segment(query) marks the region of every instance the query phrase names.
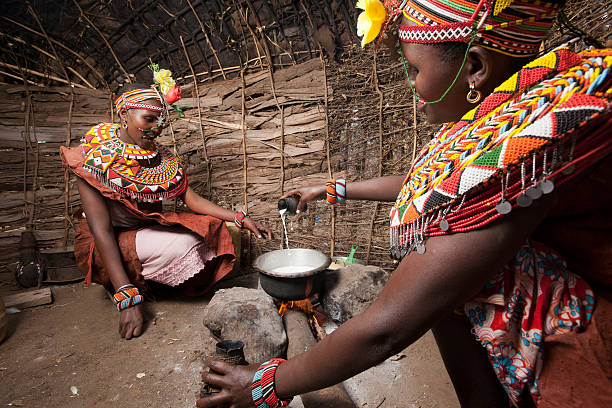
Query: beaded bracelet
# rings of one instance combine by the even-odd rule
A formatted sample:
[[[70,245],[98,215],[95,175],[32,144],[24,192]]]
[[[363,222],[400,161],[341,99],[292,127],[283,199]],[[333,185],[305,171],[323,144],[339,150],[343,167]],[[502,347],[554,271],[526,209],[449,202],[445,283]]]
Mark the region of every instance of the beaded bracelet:
[[[251,386],[252,396],[255,407],[262,408],[266,407],[269,408],[284,407],[288,406],[292,399],[284,400],[279,399],[276,393],[274,384],[275,380],[275,374],[278,366],[287,360],[275,358],[262,364],[255,373]]]
[[[326,192],[327,202],[330,204],[336,204],[337,200],[336,189],[336,181],[332,179],[329,179],[326,184]]]
[[[335,188],[337,200],[338,203],[345,203],[346,199],[346,183],[345,179],[338,179],[335,184]]]
[[[242,211],[237,212],[235,216],[234,222],[236,226],[240,229],[242,229],[244,220],[248,215],[244,210],[240,210]]]
[[[140,295],[139,290],[135,286],[130,284],[131,285],[123,285],[117,290],[113,296],[113,299],[118,311],[122,311],[128,308],[144,302],[144,297]]]

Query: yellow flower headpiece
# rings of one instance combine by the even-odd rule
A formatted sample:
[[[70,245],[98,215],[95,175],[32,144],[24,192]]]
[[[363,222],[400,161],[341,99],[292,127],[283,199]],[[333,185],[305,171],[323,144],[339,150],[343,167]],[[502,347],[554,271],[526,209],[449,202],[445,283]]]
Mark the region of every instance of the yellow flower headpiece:
[[[385,6],[380,0],[358,0],[358,1],[355,7],[364,11],[359,15],[357,23],[357,35],[362,37],[361,46],[363,47],[374,40],[378,36],[387,17]]]

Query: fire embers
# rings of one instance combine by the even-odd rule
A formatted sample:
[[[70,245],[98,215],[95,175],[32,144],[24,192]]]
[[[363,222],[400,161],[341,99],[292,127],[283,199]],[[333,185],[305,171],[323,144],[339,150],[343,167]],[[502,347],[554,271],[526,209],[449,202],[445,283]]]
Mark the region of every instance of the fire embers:
[[[322,340],[325,336],[325,333],[321,325],[326,319],[326,315],[321,311],[316,309],[320,309],[320,304],[318,295],[316,293],[313,297],[295,301],[280,301],[280,304],[278,312],[282,318],[288,310],[302,311],[308,319],[308,322],[313,335],[318,341]]]

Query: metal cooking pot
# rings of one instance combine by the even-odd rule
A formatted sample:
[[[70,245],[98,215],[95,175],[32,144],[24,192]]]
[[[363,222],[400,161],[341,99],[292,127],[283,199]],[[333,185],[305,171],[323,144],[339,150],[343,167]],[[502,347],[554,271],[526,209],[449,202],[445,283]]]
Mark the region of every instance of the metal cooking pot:
[[[272,297],[283,300],[303,300],[318,290],[321,280],[319,272],[325,270],[330,264],[332,259],[318,250],[293,248],[273,251],[263,254],[256,259],[254,265],[260,272],[260,282],[263,289]]]

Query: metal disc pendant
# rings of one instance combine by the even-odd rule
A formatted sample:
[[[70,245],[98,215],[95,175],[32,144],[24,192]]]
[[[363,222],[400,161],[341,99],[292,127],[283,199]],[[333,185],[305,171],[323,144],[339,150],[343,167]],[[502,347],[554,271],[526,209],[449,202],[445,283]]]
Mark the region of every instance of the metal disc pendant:
[[[504,200],[502,201],[501,201],[496,205],[496,209],[498,213],[505,215],[511,212],[512,210],[512,206],[508,201]]]
[[[416,245],[416,249],[417,253],[421,255],[425,253],[426,251],[425,245],[422,243],[420,243]]]
[[[520,194],[517,199],[517,204],[521,207],[528,207],[532,204],[533,200],[525,193]]]
[[[439,224],[440,229],[445,232],[449,230],[450,226],[447,220],[443,219],[442,219]]]
[[[539,185],[541,190],[543,194],[549,194],[553,192],[555,187],[553,182],[550,180],[543,180]]]
[[[538,186],[532,186],[527,189],[526,193],[532,200],[536,200],[540,198],[542,196],[542,192]]]
[[[390,254],[391,258],[396,259],[398,259],[397,249],[393,247],[390,250]]]
[[[575,165],[571,165],[565,168],[562,172],[565,175],[569,175],[573,173],[575,169]]]

